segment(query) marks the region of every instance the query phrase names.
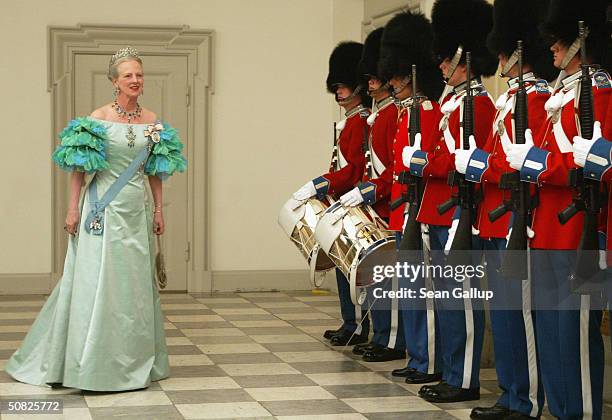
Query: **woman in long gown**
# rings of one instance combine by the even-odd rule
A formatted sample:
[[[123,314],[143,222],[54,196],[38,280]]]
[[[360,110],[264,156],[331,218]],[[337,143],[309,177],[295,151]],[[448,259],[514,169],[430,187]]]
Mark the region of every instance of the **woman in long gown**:
[[[162,207],[162,180],[176,171],[182,172],[187,166],[181,152],[183,147],[174,129],[157,121],[154,113],[141,107],[137,101],[143,90],[142,62],[136,51],[129,47],[118,51],[111,59],[108,76],[115,88],[116,100],[92,113],[89,117],[74,119],[60,134],[61,143],[52,158],[61,168],[72,172],[70,204],[64,228],[70,235],[63,276],[52,292],[22,344],[7,363],[5,370],[16,380],[35,385],[61,384],[66,387],[98,391],[117,391],[143,388],[170,375],[160,301],[154,278],[154,234],[161,235],[164,230]],[[145,147],[150,151],[145,161],[105,208],[101,232],[84,222],[91,209],[92,189],[88,188],[80,205],[79,200],[85,172],[93,173],[99,199]],[[155,204],[151,209],[145,186],[147,175]]]

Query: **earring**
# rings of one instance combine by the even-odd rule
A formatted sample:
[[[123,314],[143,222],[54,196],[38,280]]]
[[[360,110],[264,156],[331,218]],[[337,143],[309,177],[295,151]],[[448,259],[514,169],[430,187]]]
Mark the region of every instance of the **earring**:
[[[117,99],[118,95],[119,95],[120,89],[117,87],[116,87],[113,92],[113,95],[114,99]]]

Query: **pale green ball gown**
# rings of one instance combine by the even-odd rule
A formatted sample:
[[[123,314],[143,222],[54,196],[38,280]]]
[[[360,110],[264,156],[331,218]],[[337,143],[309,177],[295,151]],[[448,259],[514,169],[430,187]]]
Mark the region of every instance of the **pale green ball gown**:
[[[83,223],[90,209],[87,193],[81,208],[81,222],[78,234],[70,237],[62,277],[50,295],[21,346],[8,361],[5,371],[18,381],[36,385],[61,384],[66,387],[98,391],[121,391],[147,387],[150,383],[169,376],[169,366],[160,301],[154,279],[154,259],[155,245],[152,229],[152,211],[145,187],[147,175],[157,175],[163,179],[176,171],[182,172],[187,167],[182,152],[182,145],[174,129],[165,124],[159,143],[154,144],[148,160],[105,209],[103,235],[93,235],[86,232]],[[61,143],[52,158],[63,169],[94,173],[100,198],[143,148],[147,147],[146,124],[122,124],[86,117],[73,120],[60,135]]]

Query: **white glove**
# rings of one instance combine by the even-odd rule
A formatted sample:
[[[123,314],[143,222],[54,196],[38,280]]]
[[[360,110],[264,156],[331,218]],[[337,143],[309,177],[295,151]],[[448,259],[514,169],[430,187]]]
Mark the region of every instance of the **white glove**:
[[[534,145],[531,130],[527,129],[525,132],[525,144],[514,144],[508,145],[506,156],[506,160],[512,168],[517,170],[521,170],[524,161],[529,151]]]
[[[563,101],[563,94],[561,93],[557,93],[549,98],[546,102],[545,105],[545,109],[548,113],[552,113],[558,110],[562,107]]]
[[[496,100],[495,105],[496,109],[499,110],[503,110],[505,107],[509,99],[507,94],[505,93],[504,93],[500,95],[500,97]]]
[[[444,114],[449,114],[453,112],[459,105],[458,101],[451,99],[443,104],[441,107],[441,112]]]
[[[599,121],[595,121],[593,129],[593,135],[592,139],[586,139],[582,137],[578,136],[573,137],[573,156],[575,164],[580,167],[584,167],[586,160],[588,154],[595,141],[602,137],[601,125]]]
[[[313,182],[309,181],[292,195],[295,200],[304,200],[308,199],[313,196],[316,195],[316,190]]]
[[[457,218],[452,220],[452,222],[451,226],[448,231],[448,238],[444,247],[444,251],[445,255],[448,255],[451,249],[452,244],[456,233],[459,221],[459,218]]]
[[[473,152],[476,150],[476,146],[475,139],[472,134],[469,138],[469,150],[457,149],[455,151],[455,167],[458,172],[465,175],[467,168],[468,164]]]
[[[354,207],[364,202],[364,199],[358,187],[356,187],[351,190],[340,197],[340,201],[344,206],[349,207]]]
[[[408,168],[410,167],[410,163],[413,155],[416,151],[420,150],[421,144],[421,133],[417,133],[415,137],[415,141],[413,146],[408,146],[404,147],[402,154],[402,158],[404,166]]]
[[[535,233],[528,225],[526,228],[526,234],[529,239],[533,239],[535,235]],[[505,238],[507,243],[509,240],[512,232],[512,228],[510,228]]]

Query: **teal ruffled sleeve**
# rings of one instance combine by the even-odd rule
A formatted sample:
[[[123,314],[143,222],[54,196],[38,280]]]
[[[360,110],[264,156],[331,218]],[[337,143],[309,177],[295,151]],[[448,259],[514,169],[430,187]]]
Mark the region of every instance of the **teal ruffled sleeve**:
[[[160,141],[154,144],[149,157],[145,165],[144,171],[148,175],[157,176],[164,180],[176,171],[181,172],[185,171],[187,167],[187,162],[182,154],[183,146],[176,130],[163,122],[163,129],[159,132],[160,136]]]
[[[90,173],[107,169],[110,167],[106,160],[105,149],[107,136],[105,126],[99,122],[87,117],[73,119],[64,130],[59,135],[61,143],[55,151],[52,156],[53,161],[62,169],[68,171],[78,171]]]

